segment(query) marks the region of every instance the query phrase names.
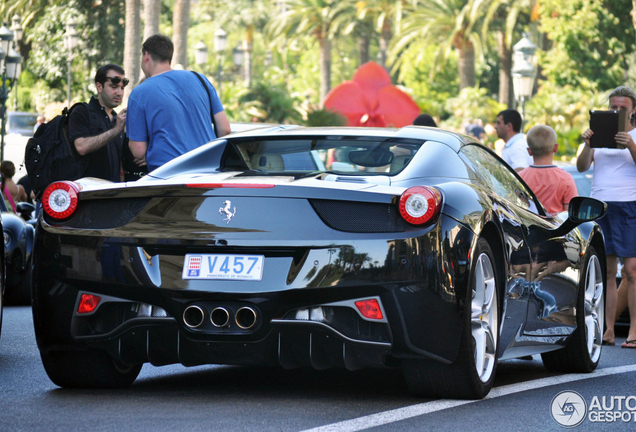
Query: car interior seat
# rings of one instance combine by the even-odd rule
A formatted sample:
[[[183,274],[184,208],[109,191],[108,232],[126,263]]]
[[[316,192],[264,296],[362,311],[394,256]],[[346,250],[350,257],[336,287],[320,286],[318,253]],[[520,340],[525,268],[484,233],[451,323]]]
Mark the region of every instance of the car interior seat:
[[[268,171],[284,171],[285,167],[283,158],[280,154],[256,153],[251,158],[251,164],[253,169]]]
[[[396,155],[391,162],[390,168],[390,172],[397,172],[401,170],[405,166],[408,164],[412,157],[411,155]]]

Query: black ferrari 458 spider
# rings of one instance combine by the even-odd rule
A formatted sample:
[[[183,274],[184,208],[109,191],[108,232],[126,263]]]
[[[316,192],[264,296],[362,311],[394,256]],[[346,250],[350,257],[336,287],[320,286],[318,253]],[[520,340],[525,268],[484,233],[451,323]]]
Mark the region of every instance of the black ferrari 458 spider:
[[[483,398],[492,388],[498,361],[540,353],[547,368],[567,372],[591,372],[599,363],[604,312],[604,237],[594,221],[606,213],[604,202],[584,197],[573,198],[569,211],[548,218],[540,202],[518,176],[490,150],[467,137],[438,129],[411,126],[397,129],[271,127],[236,133],[216,140],[170,162],[135,183],[115,184],[89,179],[51,184],[42,195],[44,213],[37,228],[32,296],[35,330],[43,364],[51,380],[61,387],[115,387],[131,385],[143,364],[221,364],[327,368],[402,367],[408,387],[416,394],[430,397]]]

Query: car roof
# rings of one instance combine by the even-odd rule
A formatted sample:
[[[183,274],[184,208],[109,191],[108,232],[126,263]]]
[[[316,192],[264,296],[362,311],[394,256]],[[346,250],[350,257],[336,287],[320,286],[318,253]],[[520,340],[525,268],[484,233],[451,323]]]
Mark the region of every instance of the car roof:
[[[41,114],[36,113],[24,112],[8,111],[7,114],[9,116],[21,116],[36,117],[40,115]]]
[[[252,129],[241,132],[234,133],[226,138],[277,137],[323,136],[332,137],[366,137],[415,139],[440,141],[450,146],[456,151],[468,142],[478,142],[465,135],[462,135],[454,132],[439,128],[416,126],[407,126],[400,128],[345,127],[306,127],[291,125],[283,125],[267,128],[262,128]]]

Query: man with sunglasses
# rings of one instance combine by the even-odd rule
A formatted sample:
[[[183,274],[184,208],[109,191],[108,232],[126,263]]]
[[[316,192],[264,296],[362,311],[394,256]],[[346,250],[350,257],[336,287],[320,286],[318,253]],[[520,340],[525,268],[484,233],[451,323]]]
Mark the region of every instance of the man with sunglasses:
[[[121,181],[121,171],[122,148],[124,140],[124,130],[126,119],[126,108],[118,113],[113,109],[121,104],[124,92],[124,88],[129,82],[125,75],[124,69],[114,64],[108,64],[98,68],[94,79],[98,97],[92,96],[89,103],[77,104],[72,111],[69,118],[68,129],[69,139],[74,145],[79,155],[89,158],[85,177],[94,177],[117,182]]]
[[[147,78],[131,92],[128,102],[127,133],[130,142],[129,147],[137,161],[145,159],[149,170],[153,170],[173,159],[216,138],[230,133],[230,125],[216,91],[208,80],[189,71],[172,69],[171,64],[174,48],[172,41],[166,35],[156,34],[151,36],[143,43],[141,68]],[[212,115],[216,128],[212,123]]]

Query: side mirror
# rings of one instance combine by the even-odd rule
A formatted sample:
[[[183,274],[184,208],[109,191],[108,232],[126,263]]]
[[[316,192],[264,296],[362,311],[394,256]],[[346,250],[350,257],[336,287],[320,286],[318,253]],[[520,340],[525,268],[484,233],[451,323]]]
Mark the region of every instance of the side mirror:
[[[604,202],[593,198],[577,196],[572,199],[569,205],[568,214],[568,218],[573,222],[578,224],[599,219],[605,215],[607,211],[607,204]]]
[[[31,214],[35,211],[35,207],[34,205],[27,202],[20,202],[16,203],[16,213],[20,215],[24,220],[28,220],[32,219]]]
[[[581,224],[599,219],[605,215],[607,211],[607,203],[593,198],[578,196],[573,198],[570,202],[568,210],[568,218],[559,226],[555,229],[550,230],[534,225],[530,226],[530,231],[527,240],[530,246],[544,242],[552,238],[562,236]]]
[[[18,202],[16,205],[16,209],[18,213],[25,213],[23,212],[29,213],[33,212],[35,210],[35,206],[33,204],[26,202]]]

